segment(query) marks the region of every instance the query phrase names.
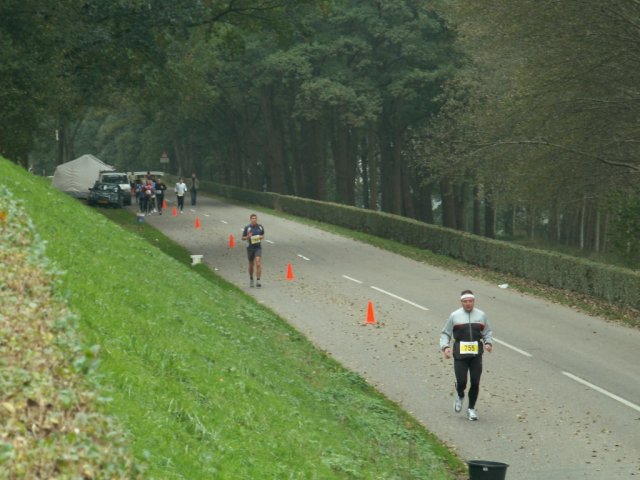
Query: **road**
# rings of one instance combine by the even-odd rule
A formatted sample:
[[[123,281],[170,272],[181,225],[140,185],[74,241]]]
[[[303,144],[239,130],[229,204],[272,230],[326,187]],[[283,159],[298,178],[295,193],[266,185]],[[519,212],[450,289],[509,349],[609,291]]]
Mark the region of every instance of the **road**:
[[[314,343],[351,370],[359,373],[371,384],[401,406],[467,460],[488,460],[509,463],[507,478],[520,480],[557,479],[640,479],[640,332],[475,279],[468,278],[286,219],[259,212],[258,219],[265,227],[263,288],[249,288],[245,248],[240,240],[242,227],[248,223],[250,209],[200,195],[197,207],[186,206],[183,215],[171,216],[172,203],[165,214],[148,216],[146,220],[193,253],[203,255],[203,261],[219,274],[282,316]],[[476,294],[476,307],[486,311],[495,334],[494,352],[484,355],[484,370],[477,408],[479,422],[469,422],[463,414],[453,413],[453,372],[451,361],[444,361],[438,347],[439,333],[449,313],[459,307],[459,292],[469,287]],[[372,302],[375,324],[366,324],[367,303]],[[291,263],[294,279],[286,279],[287,265]],[[229,247],[229,234],[234,236],[236,247]],[[197,217],[202,227],[195,228]]]

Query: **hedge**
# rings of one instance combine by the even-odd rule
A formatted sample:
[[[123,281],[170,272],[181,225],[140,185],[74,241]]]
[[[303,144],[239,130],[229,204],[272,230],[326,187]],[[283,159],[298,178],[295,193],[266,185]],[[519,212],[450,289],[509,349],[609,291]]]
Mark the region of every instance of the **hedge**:
[[[634,308],[640,308],[640,272],[599,263],[553,252],[530,248],[421,222],[401,216],[332,203],[267,192],[261,192],[210,182],[201,182],[201,187],[206,191],[222,196],[370,234],[428,250],[479,266],[510,274],[547,285],[600,298],[612,303],[624,305]]]

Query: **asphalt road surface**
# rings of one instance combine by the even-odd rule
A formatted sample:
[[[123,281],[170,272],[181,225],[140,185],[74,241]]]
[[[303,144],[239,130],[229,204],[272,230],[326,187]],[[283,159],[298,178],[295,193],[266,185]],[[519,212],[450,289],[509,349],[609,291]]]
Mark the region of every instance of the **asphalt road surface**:
[[[233,283],[282,316],[321,349],[364,378],[455,449],[466,460],[487,460],[508,463],[507,478],[522,480],[625,479],[640,478],[640,331],[613,324],[476,279],[468,278],[308,226],[258,212],[258,220],[264,227],[262,288],[249,288],[245,247],[241,239],[241,230],[249,221],[251,210],[199,195],[197,207],[190,207],[188,197],[184,213],[172,216],[172,201],[164,215],[150,215],[145,220],[185,247],[224,278]],[[495,335],[494,352],[484,355],[484,369],[477,407],[479,422],[469,422],[464,414],[453,413],[453,370],[451,361],[443,361],[438,344],[440,330],[451,312],[459,307],[460,290],[471,288],[476,296],[476,306],[487,313]],[[375,324],[366,324],[368,302],[372,302]],[[295,278],[285,278],[290,263]],[[234,235],[235,247],[229,247],[229,235]],[[201,227],[195,228],[197,218]]]

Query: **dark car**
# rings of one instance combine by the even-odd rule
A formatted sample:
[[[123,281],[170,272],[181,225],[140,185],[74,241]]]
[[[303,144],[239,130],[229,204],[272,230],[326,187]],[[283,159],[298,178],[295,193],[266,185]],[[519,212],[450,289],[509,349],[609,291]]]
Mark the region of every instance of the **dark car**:
[[[117,184],[96,182],[93,187],[89,189],[90,193],[87,202],[90,205],[94,205],[111,206],[121,208],[123,207],[125,194]]]
[[[132,205],[131,185],[127,174],[122,172],[106,171],[101,171],[98,178],[97,182],[102,183],[118,184],[123,192],[124,205]]]

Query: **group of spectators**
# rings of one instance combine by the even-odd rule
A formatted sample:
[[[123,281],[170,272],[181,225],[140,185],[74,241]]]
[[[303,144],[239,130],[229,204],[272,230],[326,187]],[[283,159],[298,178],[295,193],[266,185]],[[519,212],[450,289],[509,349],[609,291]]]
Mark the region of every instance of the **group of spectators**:
[[[135,179],[132,188],[132,194],[135,196],[137,205],[140,212],[145,214],[156,213],[162,215],[162,211],[164,202],[164,193],[167,188],[162,179],[157,179],[152,175],[148,174],[144,179]]]
[[[143,179],[135,179],[132,185],[132,194],[136,199],[136,203],[140,212],[145,214],[158,213],[162,216],[166,186],[161,179],[156,179],[150,172]],[[197,198],[197,192],[199,189],[199,181],[194,173],[191,178],[189,188],[180,177],[174,188],[177,198],[178,207],[181,214],[184,207],[184,198],[185,194],[189,189],[191,196],[191,205],[195,207]]]

